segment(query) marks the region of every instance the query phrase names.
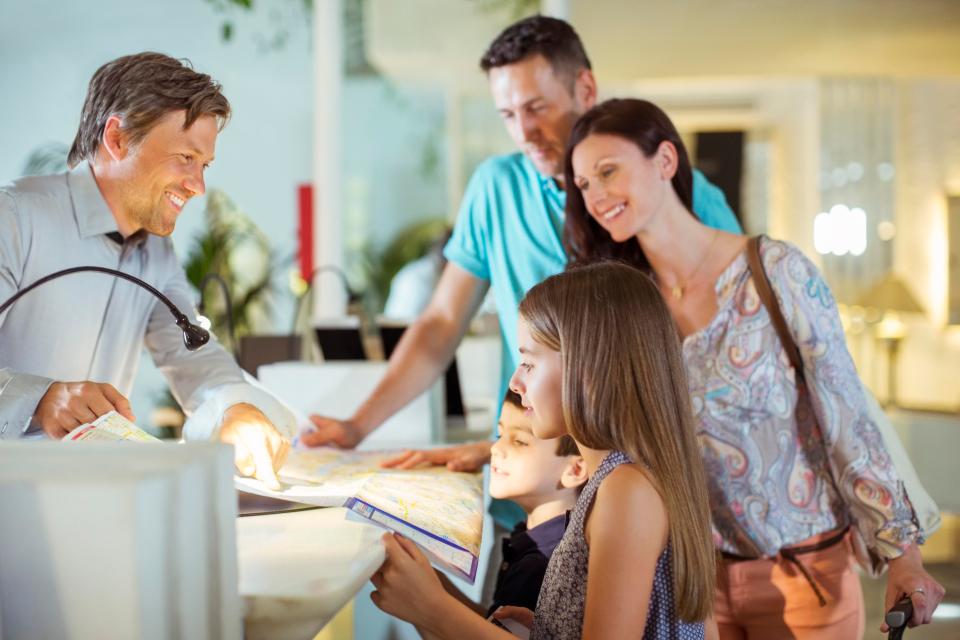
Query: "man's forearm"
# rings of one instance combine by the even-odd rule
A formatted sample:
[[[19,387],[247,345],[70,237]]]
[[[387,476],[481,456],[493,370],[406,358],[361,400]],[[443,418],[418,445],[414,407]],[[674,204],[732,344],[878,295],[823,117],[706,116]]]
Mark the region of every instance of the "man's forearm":
[[[222,385],[207,392],[203,401],[197,409],[191,413],[184,425],[183,434],[186,440],[206,440],[219,438],[218,429],[224,414],[231,407],[240,404],[248,404],[260,411],[286,439],[292,439],[296,435],[297,427],[295,416],[274,396],[251,379],[244,382]]]
[[[454,321],[438,316],[425,315],[413,324],[404,334],[389,362],[386,373],[371,395],[357,410],[351,420],[364,437],[377,428],[385,421],[430,387],[447,368],[466,329],[466,324],[461,327]]]

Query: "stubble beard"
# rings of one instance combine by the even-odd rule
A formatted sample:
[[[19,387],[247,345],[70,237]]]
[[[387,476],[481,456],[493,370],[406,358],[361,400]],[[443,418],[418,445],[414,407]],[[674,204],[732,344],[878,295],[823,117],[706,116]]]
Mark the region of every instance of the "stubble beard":
[[[169,222],[162,209],[166,204],[166,196],[161,196],[163,200],[159,203],[140,202],[135,204],[131,211],[131,216],[139,229],[156,236],[165,237],[171,235],[175,227],[175,221]]]

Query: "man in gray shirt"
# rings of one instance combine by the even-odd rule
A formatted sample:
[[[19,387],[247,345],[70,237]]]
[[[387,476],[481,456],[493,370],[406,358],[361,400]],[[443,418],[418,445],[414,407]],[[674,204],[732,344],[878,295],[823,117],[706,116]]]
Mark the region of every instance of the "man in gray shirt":
[[[205,192],[204,170],[213,161],[216,137],[230,115],[230,106],[216,81],[163,54],[143,53],[112,60],[97,71],[90,82],[79,128],[68,159],[71,169],[64,174],[25,178],[0,188],[0,301],[52,272],[85,264],[121,270],[149,282],[187,313],[193,311],[193,295],[169,237],[187,200]],[[277,487],[275,471],[283,462],[296,427],[292,415],[270,395],[246,382],[235,360],[214,340],[197,352],[188,351],[168,309],[148,292],[132,283],[103,274],[83,272],[52,280],[21,298],[0,318],[0,439],[36,432],[55,439],[113,409],[134,420],[127,398],[145,345],[189,417],[183,433],[187,439],[219,438],[235,445],[237,469]]]

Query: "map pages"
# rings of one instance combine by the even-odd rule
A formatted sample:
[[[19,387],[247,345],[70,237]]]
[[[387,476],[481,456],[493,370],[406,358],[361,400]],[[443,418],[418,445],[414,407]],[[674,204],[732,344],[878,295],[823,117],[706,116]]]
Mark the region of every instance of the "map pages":
[[[254,478],[235,478],[238,489],[268,496],[322,506],[343,506],[349,510],[349,517],[368,521],[401,534],[416,542],[435,565],[445,568],[472,584],[476,578],[483,522],[483,491],[481,474],[453,472],[442,466],[404,471],[380,468],[381,462],[395,456],[395,452],[368,452],[346,451],[330,448],[319,448],[309,450],[293,449],[278,474],[283,490],[272,491]]]
[[[115,411],[111,411],[92,422],[75,428],[62,438],[63,441],[125,441],[160,442],[160,440],[138,427]]]

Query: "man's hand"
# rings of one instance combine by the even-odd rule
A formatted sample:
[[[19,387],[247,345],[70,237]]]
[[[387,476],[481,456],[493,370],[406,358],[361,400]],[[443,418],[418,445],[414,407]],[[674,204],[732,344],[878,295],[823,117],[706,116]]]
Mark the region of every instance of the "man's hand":
[[[136,421],[128,400],[110,384],[85,381],[81,382],[53,382],[38,404],[33,417],[48,437],[59,440],[76,427],[94,421],[99,417],[114,410],[132,422]]]
[[[383,462],[382,467],[409,470],[424,465],[437,466],[446,466],[450,471],[471,472],[480,471],[490,460],[493,441],[482,441],[462,445],[426,450],[409,450]]]
[[[913,616],[909,622],[908,627],[931,623],[933,613],[944,597],[945,589],[923,569],[919,548],[912,544],[900,557],[890,560],[885,597],[884,612],[889,611],[903,596],[910,597],[913,607]],[[890,630],[884,621],[879,629],[884,633]]]
[[[328,446],[333,446],[345,449],[355,448],[362,440],[364,435],[356,425],[350,421],[344,421],[311,414],[310,419],[313,424],[313,429],[302,431],[300,435],[300,442],[309,447]]]
[[[285,462],[291,443],[281,435],[264,414],[252,405],[241,403],[230,407],[225,411],[221,424],[220,437],[223,442],[233,444],[235,448],[235,465],[241,475],[255,477],[271,489],[280,490],[281,486],[275,474]]]

